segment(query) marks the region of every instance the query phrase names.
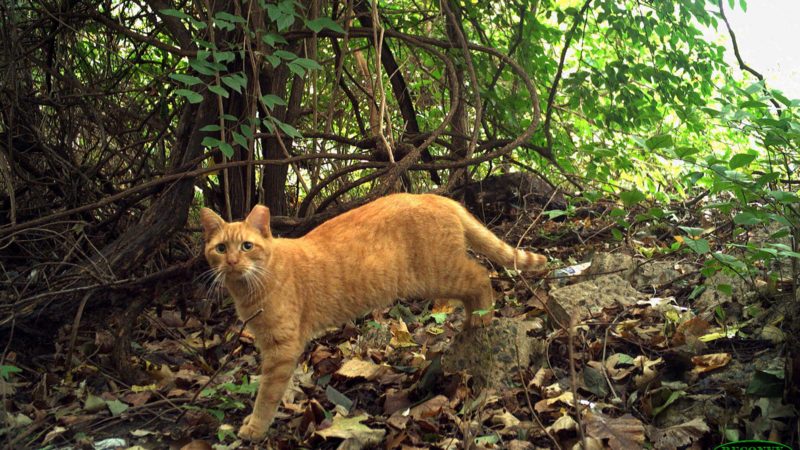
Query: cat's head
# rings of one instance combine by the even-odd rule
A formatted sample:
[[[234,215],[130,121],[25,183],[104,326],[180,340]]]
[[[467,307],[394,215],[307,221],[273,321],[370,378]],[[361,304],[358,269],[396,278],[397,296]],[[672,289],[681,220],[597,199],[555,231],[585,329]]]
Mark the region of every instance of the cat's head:
[[[243,281],[250,285],[260,285],[267,272],[267,265],[271,257],[272,239],[269,222],[271,217],[268,208],[261,205],[256,205],[244,221],[227,223],[218,215],[208,208],[202,208],[200,212],[200,220],[203,228],[205,245],[204,252],[207,260],[212,269],[225,280],[238,281]]]

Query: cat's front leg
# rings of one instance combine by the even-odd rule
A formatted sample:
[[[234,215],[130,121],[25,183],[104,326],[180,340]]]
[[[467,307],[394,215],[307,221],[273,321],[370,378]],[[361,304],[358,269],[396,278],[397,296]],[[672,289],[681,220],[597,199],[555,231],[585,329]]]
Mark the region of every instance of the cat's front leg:
[[[252,441],[261,441],[266,435],[269,427],[272,423],[279,403],[285,392],[293,373],[302,348],[298,345],[284,345],[272,347],[263,353],[262,372],[259,383],[259,387],[252,414],[247,417],[238,431],[239,437]]]

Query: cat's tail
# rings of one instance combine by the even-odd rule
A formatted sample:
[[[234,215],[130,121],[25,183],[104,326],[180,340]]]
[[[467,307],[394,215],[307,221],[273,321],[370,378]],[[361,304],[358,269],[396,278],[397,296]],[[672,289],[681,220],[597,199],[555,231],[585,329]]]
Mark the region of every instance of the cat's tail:
[[[465,234],[468,245],[475,251],[486,256],[493,261],[506,267],[521,270],[532,270],[541,269],[547,262],[546,256],[515,248],[500,239],[460,205],[458,205],[458,214],[465,230]]]

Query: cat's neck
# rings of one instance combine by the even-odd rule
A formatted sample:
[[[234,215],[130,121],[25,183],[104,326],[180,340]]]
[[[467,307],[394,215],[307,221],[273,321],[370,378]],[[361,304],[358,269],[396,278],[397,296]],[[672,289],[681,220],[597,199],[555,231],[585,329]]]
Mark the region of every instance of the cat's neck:
[[[258,303],[264,298],[268,296],[272,288],[272,284],[271,280],[263,279],[256,283],[253,282],[249,283],[245,282],[243,278],[236,280],[225,280],[225,287],[234,299],[236,303],[243,305],[250,305]]]

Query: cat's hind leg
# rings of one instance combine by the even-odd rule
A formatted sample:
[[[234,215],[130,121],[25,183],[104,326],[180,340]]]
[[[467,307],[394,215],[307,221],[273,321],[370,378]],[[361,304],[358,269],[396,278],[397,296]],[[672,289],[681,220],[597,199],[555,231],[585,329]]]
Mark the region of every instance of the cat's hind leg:
[[[463,303],[465,311],[464,329],[486,325],[491,321],[494,301],[494,292],[491,286],[488,270],[473,258],[466,257],[453,265],[451,273],[456,275],[451,281],[451,286],[442,286],[446,292],[445,297],[458,299]]]

